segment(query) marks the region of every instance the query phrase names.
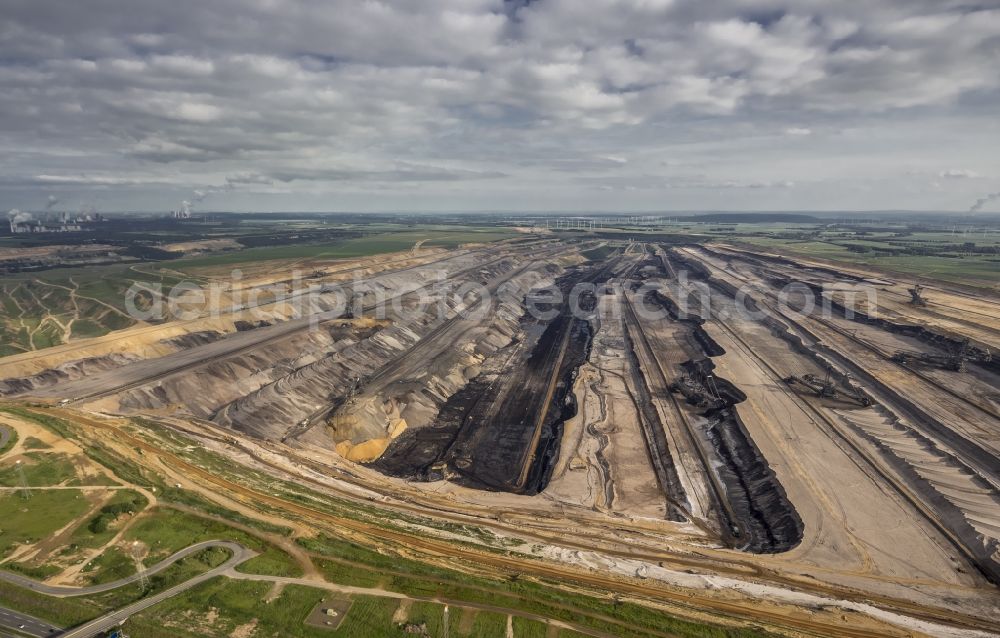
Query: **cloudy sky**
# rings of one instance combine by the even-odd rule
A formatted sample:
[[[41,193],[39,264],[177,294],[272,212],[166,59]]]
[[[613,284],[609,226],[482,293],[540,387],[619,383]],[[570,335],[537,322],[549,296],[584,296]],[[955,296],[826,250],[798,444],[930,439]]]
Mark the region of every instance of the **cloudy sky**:
[[[884,209],[966,210],[978,199],[1000,188],[1000,0],[711,0],[211,0],[0,0],[0,207],[30,209],[169,210],[188,199],[197,210],[836,210]]]

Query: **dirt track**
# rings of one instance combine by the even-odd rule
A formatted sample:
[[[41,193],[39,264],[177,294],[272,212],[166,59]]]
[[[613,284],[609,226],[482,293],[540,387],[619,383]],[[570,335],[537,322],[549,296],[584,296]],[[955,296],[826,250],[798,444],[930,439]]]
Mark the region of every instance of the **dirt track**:
[[[128,445],[159,456],[215,493],[220,490],[246,502],[272,506],[323,525],[329,525],[370,538],[427,553],[431,556],[446,556],[510,572],[555,578],[561,581],[576,582],[603,590],[617,591],[656,601],[661,601],[696,615],[708,610],[733,619],[756,619],[768,624],[812,635],[870,637],[900,635],[912,635],[880,624],[877,629],[860,626],[844,627],[839,617],[805,619],[784,609],[750,601],[742,602],[707,596],[689,590],[675,589],[650,581],[639,581],[581,570],[573,567],[514,556],[503,556],[442,540],[375,527],[274,497],[264,492],[233,483],[189,463],[123,431],[111,423],[84,416],[76,412],[54,411],[61,416],[83,423],[97,430],[107,432]],[[980,617],[966,616],[903,600],[864,594],[864,599],[911,616],[936,622],[986,628],[991,625]],[[819,594],[839,598],[856,596],[850,589],[827,586],[796,579],[790,580],[754,565],[752,560],[734,561],[727,570],[714,563],[673,557],[682,563],[710,565],[710,571],[729,571],[735,574],[755,573],[774,582],[786,582],[794,588],[812,590]]]

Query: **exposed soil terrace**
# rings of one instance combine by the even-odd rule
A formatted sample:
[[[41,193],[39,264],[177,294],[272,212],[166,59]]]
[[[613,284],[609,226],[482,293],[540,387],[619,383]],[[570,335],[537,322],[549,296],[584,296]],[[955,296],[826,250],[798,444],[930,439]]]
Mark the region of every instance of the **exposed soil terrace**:
[[[313,330],[265,295],[257,317],[243,310],[221,317],[122,330],[138,345],[132,358],[115,339],[98,338],[42,357],[16,356],[0,364],[8,394],[71,404],[55,411],[106,428],[84,411],[146,417],[179,429],[237,462],[356,501],[388,518],[405,512],[413,532],[388,531],[344,517],[327,516],[193,469],[166,468],[188,488],[199,482],[233,492],[243,506],[292,507],[306,528],[323,518],[359,541],[371,536],[450,561],[484,559],[469,543],[514,543],[481,564],[600,584],[655,598],[684,582],[670,600],[702,609],[708,604],[816,635],[819,623],[766,613],[764,601],[820,595],[853,605],[873,604],[924,619],[982,627],[1000,611],[995,586],[1000,558],[1000,501],[997,478],[999,376],[992,366],[970,362],[963,373],[891,359],[901,349],[946,355],[965,336],[976,349],[989,347],[997,326],[988,303],[942,285],[930,287],[928,309],[908,308],[906,282],[720,246],[671,248],[631,243],[622,251],[587,262],[587,244],[548,242],[342,261],[288,266],[312,269],[320,287]],[[552,318],[536,319],[525,312],[548,284],[567,290],[579,281],[596,284],[596,295],[584,296],[584,316],[572,316],[561,303]],[[358,278],[360,311],[333,317],[332,287]],[[243,289],[290,286],[292,272],[253,270]],[[808,376],[831,380],[836,396],[823,396],[785,379]],[[494,298],[488,312],[477,315],[478,293],[454,292],[467,283],[485,286]],[[846,294],[870,284],[881,291],[875,308]],[[804,316],[795,309],[826,302],[833,316]],[[373,289],[398,302],[377,315]],[[465,537],[466,525],[493,531],[498,536]],[[888,635],[883,628],[847,630],[844,635]],[[782,287],[800,281],[782,306]],[[897,633],[921,634],[904,623]]]
[[[769,290],[766,276],[753,280],[750,270],[739,270],[731,261],[723,265],[702,251],[704,263],[711,264],[709,283],[718,291],[730,296],[740,287],[750,286],[757,298],[747,297],[753,311],[764,311],[764,322],[796,351],[829,368],[845,382],[847,373],[876,401],[872,409],[838,414],[836,418],[878,451],[868,458],[907,500],[981,571],[993,580],[998,578],[997,545],[994,528],[999,501],[993,478],[996,457],[979,446],[979,437],[964,434],[988,417],[957,404],[955,396],[918,376],[890,373],[895,364],[835,325],[840,322],[852,323],[853,319],[823,317],[812,314],[795,317],[776,309],[777,290]],[[699,250],[685,249],[680,259],[699,258]],[[882,416],[864,416],[864,412],[874,412]],[[884,325],[873,323],[880,330]],[[922,391],[913,387],[923,385]]]

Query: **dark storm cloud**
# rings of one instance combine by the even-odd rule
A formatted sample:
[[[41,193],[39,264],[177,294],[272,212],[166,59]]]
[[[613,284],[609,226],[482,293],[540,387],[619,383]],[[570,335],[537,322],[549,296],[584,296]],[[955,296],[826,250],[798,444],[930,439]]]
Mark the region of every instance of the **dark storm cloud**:
[[[970,180],[934,180],[956,165],[989,181],[1000,176],[991,147],[999,140],[988,116],[1000,89],[995,63],[1000,47],[1000,8],[942,0],[884,0],[860,3],[820,3],[810,0],[532,0],[431,0],[424,2],[277,1],[155,2],[149,0],[80,2],[5,0],[0,18],[0,135],[5,191],[18,196],[45,184],[102,189],[149,184],[182,189],[214,188],[213,205],[245,191],[278,192],[292,209],[300,195],[418,183],[427,200],[481,208],[519,207],[535,195],[575,205],[581,183],[623,190],[687,192],[691,205],[710,192],[713,205],[802,206],[828,186],[846,200],[831,205],[910,206],[968,206]],[[655,206],[655,198],[622,196],[622,208]],[[704,177],[685,178],[684,166],[698,166]],[[870,182],[885,177],[886,190],[873,193]],[[174,205],[151,199],[151,208]]]

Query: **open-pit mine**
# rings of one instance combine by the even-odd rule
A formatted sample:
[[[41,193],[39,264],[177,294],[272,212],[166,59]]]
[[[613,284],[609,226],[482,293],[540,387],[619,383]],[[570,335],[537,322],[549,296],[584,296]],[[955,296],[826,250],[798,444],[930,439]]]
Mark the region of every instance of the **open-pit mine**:
[[[0,401],[12,411],[1,422],[15,429],[25,413],[65,421],[136,464],[156,462],[168,480],[223,506],[296,521],[292,538],[340,534],[380,552],[500,580],[539,583],[606,601],[603,629],[580,621],[543,635],[646,636],[705,635],[616,619],[611,607],[624,601],[676,620],[764,634],[823,636],[988,636],[1000,632],[1000,298],[995,290],[794,256],[737,241],[552,232],[522,228],[515,237],[448,248],[419,245],[394,253],[348,258],[309,258],[257,267],[244,264],[238,280],[219,270],[198,272],[199,285],[214,284],[213,293],[173,297],[150,289],[139,292],[140,309],[166,308],[167,316],[142,320],[120,330],[0,358]],[[239,474],[244,472],[310,488],[311,498],[292,498]],[[192,461],[191,449],[211,453],[214,463]],[[342,510],[319,512],[325,498]]]

